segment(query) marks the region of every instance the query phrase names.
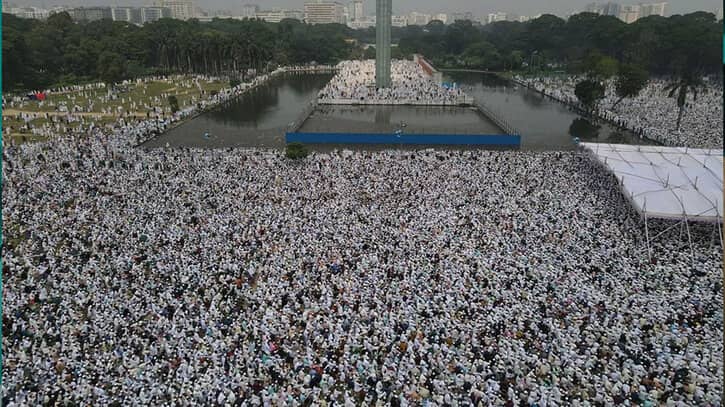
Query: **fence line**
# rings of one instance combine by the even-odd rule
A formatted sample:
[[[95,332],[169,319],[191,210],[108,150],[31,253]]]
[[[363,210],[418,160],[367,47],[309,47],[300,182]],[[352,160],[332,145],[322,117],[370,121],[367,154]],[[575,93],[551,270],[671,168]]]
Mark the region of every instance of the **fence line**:
[[[475,100],[471,97],[466,95],[462,95],[449,102],[434,102],[403,98],[396,99],[382,100],[373,99],[369,100],[351,99],[340,99],[322,98],[318,100],[318,103],[322,105],[393,105],[416,106],[451,106],[449,107],[472,105]]]
[[[474,104],[482,114],[488,118],[492,121],[503,130],[506,134],[513,135],[520,135],[520,132],[509,122],[505,119],[500,114],[496,113],[491,109],[486,106],[481,102],[477,100]]]
[[[404,145],[483,145],[488,146],[511,147],[515,148],[520,146],[521,139],[519,135],[448,134],[423,134],[369,133],[297,133],[289,132],[284,135],[287,143],[296,142],[315,144],[373,144]]]
[[[314,100],[309,103],[304,110],[300,113],[295,121],[290,124],[287,128],[287,133],[296,133],[302,126],[306,122],[309,117],[314,111],[317,108],[318,104],[316,100]]]

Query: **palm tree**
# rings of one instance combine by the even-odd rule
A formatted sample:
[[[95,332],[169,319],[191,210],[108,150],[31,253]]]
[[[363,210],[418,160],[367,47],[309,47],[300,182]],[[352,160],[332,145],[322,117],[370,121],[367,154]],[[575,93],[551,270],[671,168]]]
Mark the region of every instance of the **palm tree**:
[[[681,76],[675,81],[666,86],[664,90],[669,92],[668,97],[672,98],[677,94],[677,105],[679,109],[677,123],[677,130],[680,131],[681,122],[683,115],[688,93],[693,93],[693,100],[696,101],[699,90],[704,86],[704,84],[701,76],[693,72],[688,72]]]

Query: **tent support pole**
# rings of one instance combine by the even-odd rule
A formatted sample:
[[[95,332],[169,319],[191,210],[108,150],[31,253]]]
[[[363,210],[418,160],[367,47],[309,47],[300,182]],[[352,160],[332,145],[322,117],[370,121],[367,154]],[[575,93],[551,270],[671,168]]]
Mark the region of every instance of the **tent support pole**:
[[[685,224],[687,232],[689,248],[690,248],[691,256],[691,260],[694,266],[694,260],[695,262],[694,255],[694,251],[693,249],[691,236],[687,217],[685,215]]]
[[[646,212],[644,213],[645,229],[646,241],[648,253],[648,258],[651,264],[652,259],[652,255],[651,250],[649,235],[648,226],[647,216]]]
[[[715,237],[716,225],[713,225],[711,233],[711,237],[709,247],[711,249],[714,247],[715,243]]]

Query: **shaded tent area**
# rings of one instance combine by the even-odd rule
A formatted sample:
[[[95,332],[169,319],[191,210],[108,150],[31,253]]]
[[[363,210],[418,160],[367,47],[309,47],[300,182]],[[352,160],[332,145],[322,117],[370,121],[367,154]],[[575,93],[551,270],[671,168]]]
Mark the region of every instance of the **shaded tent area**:
[[[712,225],[712,234],[723,244],[722,228],[723,214],[723,158],[721,150],[696,149],[681,147],[647,146],[612,144],[582,143],[582,147],[615,176],[624,195],[644,220],[648,253],[651,257],[651,242],[675,228],[680,226],[680,235],[687,235],[688,243],[692,252],[691,223],[695,222]],[[670,220],[672,225],[652,236],[649,224],[651,220]]]

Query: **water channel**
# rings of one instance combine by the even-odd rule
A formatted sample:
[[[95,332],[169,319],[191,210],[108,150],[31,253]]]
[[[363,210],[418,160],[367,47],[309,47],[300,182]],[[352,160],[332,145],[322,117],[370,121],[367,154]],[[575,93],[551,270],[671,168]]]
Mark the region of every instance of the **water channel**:
[[[233,101],[201,115],[144,144],[148,148],[169,146],[207,148],[248,147],[281,148],[285,146],[284,133],[302,118],[319,91],[331,78],[331,74],[291,74],[279,77]],[[641,140],[628,131],[619,130],[606,123],[594,124],[571,109],[532,90],[492,75],[473,73],[456,73],[448,75],[447,80],[455,82],[469,94],[486,105],[516,127],[522,136],[521,150],[565,150],[575,147],[572,140],[575,136],[584,141],[633,144],[647,144],[646,140]],[[300,131],[317,132],[389,133],[399,129],[412,133],[437,134],[502,134],[501,130],[475,109],[458,107],[365,106],[319,106],[304,122]],[[328,146],[312,146],[317,149],[348,148],[381,149],[389,146]]]
[[[595,123],[563,104],[546,97],[538,92],[491,74],[469,73],[453,73],[448,75],[448,79],[460,85],[469,95],[482,102],[516,127],[522,135],[522,150],[557,150],[573,148],[572,138],[577,137],[582,141],[591,142],[630,144],[653,144],[649,140],[641,139],[629,131],[619,129],[605,122],[599,121]]]

